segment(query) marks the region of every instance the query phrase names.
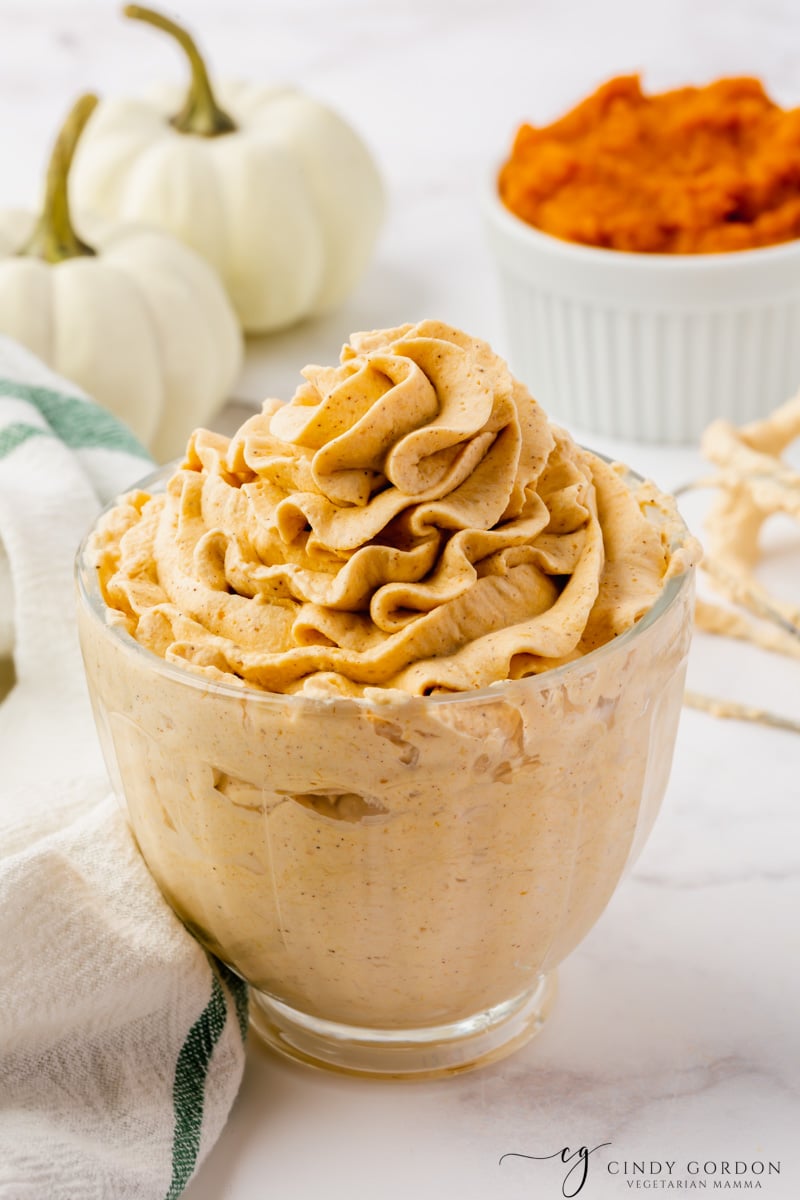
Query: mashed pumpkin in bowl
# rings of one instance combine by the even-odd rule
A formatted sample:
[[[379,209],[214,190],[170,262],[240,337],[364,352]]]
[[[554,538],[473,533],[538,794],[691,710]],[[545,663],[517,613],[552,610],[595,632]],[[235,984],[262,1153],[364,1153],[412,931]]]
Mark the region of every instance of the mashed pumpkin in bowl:
[[[677,254],[724,252],[773,245],[800,237],[800,108],[785,110],[770,99],[761,82],[753,78],[724,78],[702,87],[692,86],[646,96],[637,75],[615,77],[557,121],[540,129],[524,123],[518,130],[511,154],[499,173],[499,193],[505,205],[521,219],[550,234],[569,241],[624,251]]]
[[[577,430],[654,443],[695,443],[709,423],[721,417],[739,424],[763,418],[796,390],[800,379],[800,123],[800,109],[779,108],[756,79],[733,78],[646,96],[636,75],[612,79],[555,123],[538,128],[522,124],[507,159],[491,169],[484,205],[487,234],[496,259],[510,365],[556,419]]]

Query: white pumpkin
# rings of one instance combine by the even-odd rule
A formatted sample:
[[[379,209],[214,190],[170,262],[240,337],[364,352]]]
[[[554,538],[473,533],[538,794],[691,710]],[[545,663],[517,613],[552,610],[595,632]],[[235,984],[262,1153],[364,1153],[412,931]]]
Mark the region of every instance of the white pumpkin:
[[[182,453],[191,430],[208,420],[227,395],[242,365],[242,339],[237,320],[220,282],[203,259],[163,232],[142,228],[82,222],[90,247],[74,233],[67,195],[67,180],[74,147],[97,99],[84,96],[75,106],[57,142],[51,160],[44,211],[39,218],[20,212],[0,213],[0,330],[16,339],[124,421],[160,462]]]
[[[177,39],[189,57],[193,79],[184,106],[175,116],[176,92],[162,91],[154,100],[112,99],[102,102],[89,124],[76,159],[74,181],[75,202],[109,217],[143,220],[169,231],[206,258],[221,277],[246,332],[271,331],[335,308],[356,285],[367,264],[383,214],[383,187],[373,159],[352,128],[328,108],[296,90],[240,84],[220,88],[218,105],[196,46],[186,31],[161,15],[134,5],[124,13],[167,31]]]

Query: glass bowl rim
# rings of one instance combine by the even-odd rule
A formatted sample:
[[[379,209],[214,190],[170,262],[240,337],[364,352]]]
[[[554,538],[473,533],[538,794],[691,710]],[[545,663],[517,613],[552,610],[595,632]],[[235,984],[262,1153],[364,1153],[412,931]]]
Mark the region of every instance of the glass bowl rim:
[[[166,484],[183,460],[175,459],[154,469],[114,496],[97,515],[81,541],[75,556],[74,570],[79,602],[107,635],[117,642],[124,651],[143,657],[155,672],[187,686],[258,704],[280,704],[306,708],[315,706],[326,711],[342,706],[381,711],[422,703],[426,708],[500,699],[510,690],[537,685],[541,687],[555,686],[567,676],[591,669],[609,655],[633,642],[670,610],[693,580],[696,569],[692,566],[667,580],[656,600],[643,616],[621,634],[593,650],[569,662],[515,679],[500,680],[481,688],[435,695],[420,695],[395,688],[368,685],[369,695],[345,695],[317,696],[300,693],[281,693],[255,687],[245,681],[234,683],[210,678],[192,669],[169,662],[142,645],[120,624],[111,624],[104,618],[108,610],[97,581],[97,569],[88,562],[89,541],[103,516],[119,504],[121,498],[132,491],[159,491],[154,485]],[[625,464],[626,477],[638,483],[646,482],[644,478]],[[616,461],[597,451],[583,447],[606,463]],[[686,537],[690,536],[688,528],[678,512]],[[383,691],[387,698],[379,699]]]

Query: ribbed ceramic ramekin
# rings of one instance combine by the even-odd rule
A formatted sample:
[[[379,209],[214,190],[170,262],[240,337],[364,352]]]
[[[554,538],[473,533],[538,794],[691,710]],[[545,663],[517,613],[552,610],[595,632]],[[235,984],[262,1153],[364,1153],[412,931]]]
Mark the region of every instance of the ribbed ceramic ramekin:
[[[489,241],[497,261],[511,367],[555,420],[570,427],[651,443],[693,442],[717,416],[742,423],[765,415],[800,387],[800,241],[740,252],[702,255],[635,254],[568,243],[538,230],[516,217],[501,203],[493,177],[484,204]]]

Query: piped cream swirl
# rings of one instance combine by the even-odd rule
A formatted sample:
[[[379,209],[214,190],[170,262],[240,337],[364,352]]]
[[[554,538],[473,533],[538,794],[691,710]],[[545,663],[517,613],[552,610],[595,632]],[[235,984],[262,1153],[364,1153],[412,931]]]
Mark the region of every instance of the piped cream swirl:
[[[137,641],[164,658],[215,677],[281,693],[358,694],[369,688],[395,688],[414,694],[468,690],[547,669],[578,657],[625,631],[649,609],[669,576],[689,565],[692,550],[673,548],[670,503],[649,485],[633,490],[621,470],[595,457],[549,423],[542,409],[485,343],[434,320],[353,336],[336,367],[309,367],[291,403],[269,401],[230,439],[199,429],[164,494],[131,493],[102,520],[93,547],[106,603]],[[651,520],[654,507],[667,520]]]

